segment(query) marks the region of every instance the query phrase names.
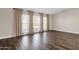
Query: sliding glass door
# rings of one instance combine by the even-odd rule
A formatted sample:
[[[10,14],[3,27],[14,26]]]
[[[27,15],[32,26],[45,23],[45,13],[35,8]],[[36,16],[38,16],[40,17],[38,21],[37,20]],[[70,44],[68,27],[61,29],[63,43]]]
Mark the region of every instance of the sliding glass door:
[[[23,14],[22,17],[22,36],[24,34],[28,34],[29,32],[29,15],[27,15]]]
[[[33,18],[33,32],[36,33],[36,32],[40,32],[40,16],[38,15],[34,15]]]

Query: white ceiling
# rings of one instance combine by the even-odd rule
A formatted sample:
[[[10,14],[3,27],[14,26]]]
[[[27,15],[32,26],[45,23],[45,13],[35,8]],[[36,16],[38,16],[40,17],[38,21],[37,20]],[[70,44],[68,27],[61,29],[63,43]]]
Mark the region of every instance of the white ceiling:
[[[69,8],[22,8],[25,10],[30,10],[35,12],[39,12],[49,14],[54,14],[67,10]]]

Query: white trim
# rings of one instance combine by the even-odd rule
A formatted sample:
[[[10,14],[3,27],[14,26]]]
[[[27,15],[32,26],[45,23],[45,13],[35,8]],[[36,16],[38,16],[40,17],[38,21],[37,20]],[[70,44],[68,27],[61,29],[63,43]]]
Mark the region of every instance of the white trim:
[[[65,32],[74,34],[78,34],[79,36],[79,33],[78,32],[66,31],[56,29],[52,29],[56,31]]]
[[[13,35],[10,36],[8,36],[0,37],[0,39],[10,38],[13,37],[17,37]]]

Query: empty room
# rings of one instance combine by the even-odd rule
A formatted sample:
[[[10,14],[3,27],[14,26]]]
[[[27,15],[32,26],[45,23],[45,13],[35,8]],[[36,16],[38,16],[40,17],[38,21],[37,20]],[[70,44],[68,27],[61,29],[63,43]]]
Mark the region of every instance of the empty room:
[[[79,50],[79,8],[0,8],[0,50]]]

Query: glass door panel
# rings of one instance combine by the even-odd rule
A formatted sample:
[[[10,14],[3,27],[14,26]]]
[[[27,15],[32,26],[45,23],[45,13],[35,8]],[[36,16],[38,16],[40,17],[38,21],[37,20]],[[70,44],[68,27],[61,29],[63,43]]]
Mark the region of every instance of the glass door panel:
[[[29,15],[22,15],[22,34],[28,34],[29,32]]]
[[[40,32],[40,16],[38,16],[34,15],[33,18],[33,29],[34,33],[39,32]]]

